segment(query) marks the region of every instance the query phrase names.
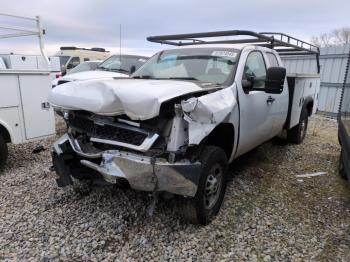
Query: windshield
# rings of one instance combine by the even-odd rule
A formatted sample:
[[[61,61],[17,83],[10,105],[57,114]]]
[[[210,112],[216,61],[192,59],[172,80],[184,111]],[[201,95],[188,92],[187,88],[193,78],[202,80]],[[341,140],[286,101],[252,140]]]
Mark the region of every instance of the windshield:
[[[74,73],[80,72],[87,71],[95,70],[97,67],[101,62],[84,62],[80,64],[69,71],[69,74]]]
[[[65,69],[64,68],[67,62],[70,57],[71,56],[59,56],[60,61],[60,65],[61,69]]]
[[[120,72],[128,74],[136,70],[142,65],[144,64],[146,58],[129,56],[122,56],[114,55],[107,59],[98,66],[98,69],[109,71],[113,71]]]
[[[234,49],[216,48],[190,48],[186,49],[177,49],[164,51],[159,53],[154,56],[142,67],[131,76],[134,78],[163,79],[173,79],[196,80],[204,82],[210,82],[214,84],[224,84],[229,78],[236,63],[236,59],[238,51]]]

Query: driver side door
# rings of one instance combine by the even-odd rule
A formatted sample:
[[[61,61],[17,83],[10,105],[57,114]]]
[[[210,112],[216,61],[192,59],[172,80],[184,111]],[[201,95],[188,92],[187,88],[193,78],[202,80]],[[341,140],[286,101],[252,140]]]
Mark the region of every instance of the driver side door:
[[[262,52],[254,50],[247,55],[241,75],[238,76],[237,87],[239,99],[240,111],[240,126],[239,143],[236,157],[237,156],[244,154],[257,146],[270,139],[273,125],[273,119],[271,113],[271,105],[268,101],[269,95],[263,91],[249,91],[245,90],[241,81],[250,80],[253,82],[253,87],[261,89],[265,88],[265,83],[267,70],[265,61]]]

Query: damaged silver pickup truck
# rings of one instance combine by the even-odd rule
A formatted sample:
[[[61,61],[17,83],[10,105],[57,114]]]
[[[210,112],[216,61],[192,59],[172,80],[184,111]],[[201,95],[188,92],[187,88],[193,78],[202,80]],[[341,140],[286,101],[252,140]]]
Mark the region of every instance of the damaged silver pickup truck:
[[[320,80],[318,75],[287,75],[279,55],[315,55],[318,61],[319,49],[300,40],[297,44],[292,44],[293,37],[275,33],[258,33],[236,30],[232,31],[149,37],[148,40],[159,43],[182,46],[157,53],[128,79],[98,80],[77,81],[61,85],[51,91],[49,100],[56,110],[61,110],[67,125],[67,132],[53,144],[53,163],[58,176],[57,182],[60,187],[68,186],[77,180],[100,184],[114,184],[125,180],[133,189],[176,196],[180,199],[182,215],[192,223],[207,224],[218,213],[224,197],[227,180],[227,167],[234,159],[285,131],[289,140],[294,143],[301,143],[305,137],[308,119],[316,110]],[[228,36],[244,36],[250,39],[227,40]],[[225,40],[211,39],[224,36]],[[276,34],[282,37],[277,41]]]

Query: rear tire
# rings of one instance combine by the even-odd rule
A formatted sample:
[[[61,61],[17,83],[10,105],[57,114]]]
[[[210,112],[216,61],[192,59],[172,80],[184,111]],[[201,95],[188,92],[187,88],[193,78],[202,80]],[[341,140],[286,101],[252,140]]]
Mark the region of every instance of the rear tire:
[[[226,189],[227,177],[226,173],[227,169],[227,158],[225,153],[221,148],[214,146],[208,146],[203,151],[200,158],[200,162],[202,163],[201,174],[196,195],[192,198],[182,198],[179,204],[179,210],[183,218],[187,221],[193,224],[198,224],[207,225],[218,213],[223,201]]]
[[[8,148],[6,143],[3,137],[0,134],[0,168],[1,170],[4,166],[7,160],[8,156]]]
[[[287,140],[291,143],[295,144],[299,144],[302,143],[305,137],[307,132],[308,122],[308,113],[306,109],[304,108],[301,113],[299,124],[287,131]]]
[[[347,180],[347,176],[345,172],[344,164],[343,159],[343,151],[342,149],[340,154],[339,161],[339,173],[343,179]]]

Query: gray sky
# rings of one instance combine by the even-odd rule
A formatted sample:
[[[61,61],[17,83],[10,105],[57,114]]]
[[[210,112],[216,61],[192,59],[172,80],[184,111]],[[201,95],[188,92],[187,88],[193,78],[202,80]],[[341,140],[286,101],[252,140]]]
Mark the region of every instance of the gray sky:
[[[43,26],[46,30],[45,42],[47,53],[52,54],[62,45],[71,45],[85,47],[104,47],[114,52],[119,52],[119,24],[122,24],[122,42],[123,52],[145,54],[152,54],[163,47],[153,43],[147,43],[146,37],[150,35],[200,32],[222,30],[245,29],[257,31],[279,31],[308,40],[313,36],[339,27],[350,26],[350,0],[295,0],[291,1],[281,0],[246,0],[242,1],[226,0],[178,0],[174,1],[150,0],[137,1],[133,0],[122,1],[118,0],[61,0],[57,1],[41,0],[0,0],[1,12],[26,16],[41,15]],[[38,53],[37,43],[35,37],[0,40],[0,52],[31,53]],[[29,24],[20,24],[14,19],[9,20],[0,19],[0,24],[9,23],[25,26]]]

